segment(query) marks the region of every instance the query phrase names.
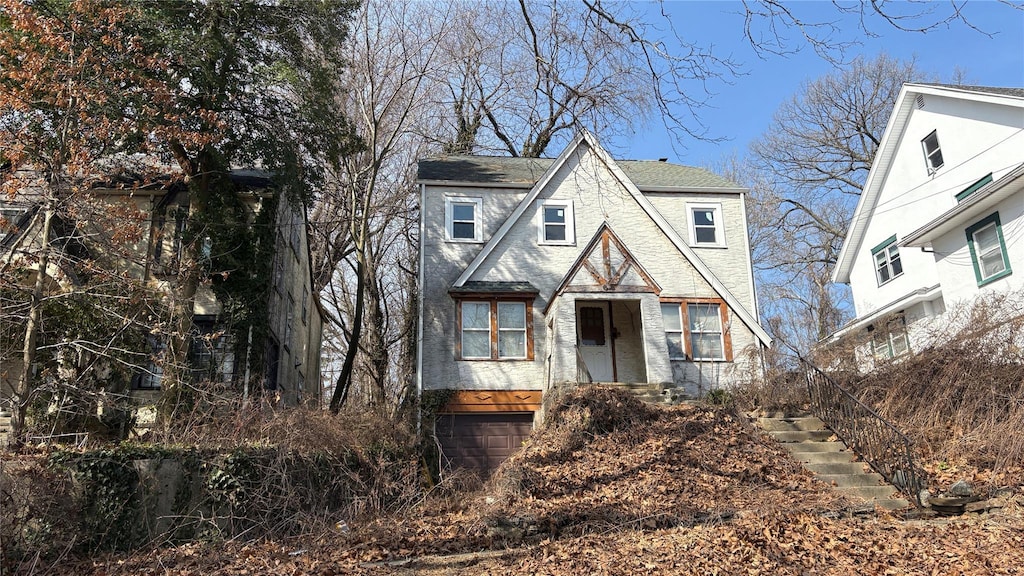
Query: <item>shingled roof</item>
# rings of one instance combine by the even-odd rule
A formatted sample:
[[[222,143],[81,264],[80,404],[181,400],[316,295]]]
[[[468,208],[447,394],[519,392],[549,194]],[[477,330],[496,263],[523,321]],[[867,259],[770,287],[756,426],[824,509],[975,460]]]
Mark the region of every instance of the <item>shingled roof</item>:
[[[1019,97],[1024,98],[1024,88],[1012,87],[998,87],[959,85],[936,83],[920,83],[921,85],[961,90],[980,93],[1014,97]]]
[[[530,158],[462,155],[454,155],[421,160],[418,165],[418,179],[422,181],[433,181],[486,184],[491,183],[533,185],[542,177],[554,160],[547,158]],[[718,188],[739,189],[739,185],[725,178],[700,168],[659,161],[627,160],[616,160],[617,164],[631,181],[639,188],[665,187],[680,188]]]

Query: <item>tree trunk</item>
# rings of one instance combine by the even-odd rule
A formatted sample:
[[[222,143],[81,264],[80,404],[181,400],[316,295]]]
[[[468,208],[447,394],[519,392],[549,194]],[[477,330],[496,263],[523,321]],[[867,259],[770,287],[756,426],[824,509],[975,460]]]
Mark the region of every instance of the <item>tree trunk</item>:
[[[19,438],[23,432],[26,422],[26,413],[35,387],[32,374],[32,366],[35,362],[42,304],[50,252],[51,229],[54,210],[54,201],[49,197],[43,209],[43,228],[41,234],[41,252],[37,265],[37,275],[31,296],[29,313],[25,329],[21,371],[14,391],[12,411],[12,437]]]
[[[365,254],[364,250],[357,250],[357,264],[356,269],[357,279],[355,308],[352,320],[352,328],[347,346],[345,359],[340,373],[337,379],[329,408],[332,413],[337,414],[347,399],[352,380],[355,362],[359,347],[363,318],[365,282],[364,264]]]

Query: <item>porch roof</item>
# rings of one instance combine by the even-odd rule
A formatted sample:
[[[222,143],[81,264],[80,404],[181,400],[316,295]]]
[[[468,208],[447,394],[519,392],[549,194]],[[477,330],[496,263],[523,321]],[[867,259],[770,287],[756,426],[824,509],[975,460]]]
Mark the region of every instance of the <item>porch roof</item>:
[[[534,296],[539,294],[539,290],[527,281],[467,281],[461,286],[454,286],[449,289],[449,294],[476,294],[513,295]]]

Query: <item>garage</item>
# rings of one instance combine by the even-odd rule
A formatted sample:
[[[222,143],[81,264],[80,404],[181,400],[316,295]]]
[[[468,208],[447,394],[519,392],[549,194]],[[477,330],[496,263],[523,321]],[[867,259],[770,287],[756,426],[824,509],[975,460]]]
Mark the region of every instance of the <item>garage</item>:
[[[486,474],[493,472],[499,465],[519,448],[531,432],[534,418],[533,413],[492,412],[488,413],[442,414],[436,418],[436,434],[442,453],[443,461],[454,467],[474,468]]]

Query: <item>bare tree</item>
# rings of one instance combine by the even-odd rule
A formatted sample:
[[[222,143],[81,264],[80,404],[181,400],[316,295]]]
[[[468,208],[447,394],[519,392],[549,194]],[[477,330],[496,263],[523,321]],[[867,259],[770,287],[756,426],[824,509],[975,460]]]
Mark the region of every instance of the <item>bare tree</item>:
[[[312,243],[317,289],[331,285],[327,300],[344,341],[344,359],[335,379],[330,409],[336,413],[347,400],[362,351],[364,375],[373,393],[371,402],[382,408],[387,402],[392,361],[389,350],[405,335],[399,327],[409,324],[391,313],[403,309],[403,291],[392,292],[391,287],[403,287],[402,275],[415,273],[410,263],[415,247],[404,241],[416,220],[415,159],[427,153],[427,143],[419,134],[438,130],[436,126],[423,125],[431,119],[431,70],[439,64],[438,52],[446,15],[432,6],[407,3],[368,2],[362,6],[353,23],[353,41],[349,43],[341,107],[365,145],[362,151],[340,157],[329,186],[320,197],[312,218],[314,232]]]
[[[844,322],[848,295],[843,288],[830,284],[830,275],[893,106],[903,83],[923,78],[913,61],[903,62],[882,54],[872,60],[855,60],[849,67],[805,84],[797,94],[779,108],[768,131],[752,145],[753,159],[763,180],[752,190],[751,223],[757,237],[755,257],[762,287],[761,294],[770,302],[766,308],[790,319],[791,343],[805,345],[834,332]]]

